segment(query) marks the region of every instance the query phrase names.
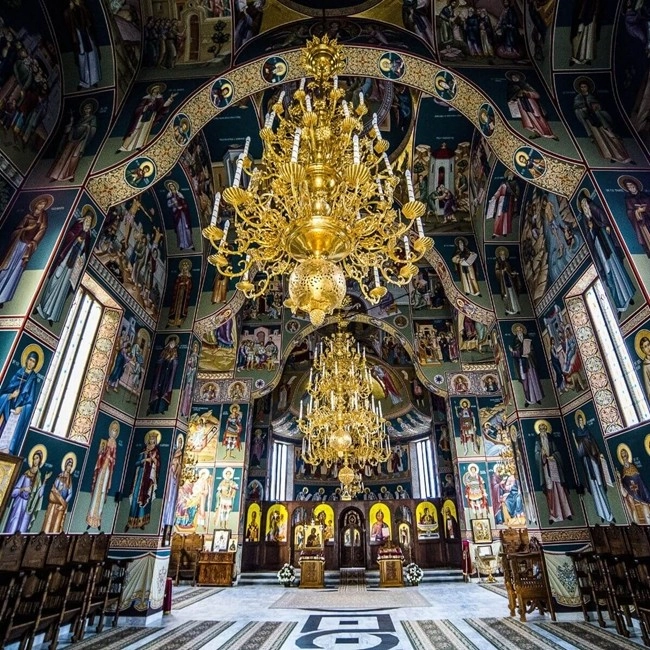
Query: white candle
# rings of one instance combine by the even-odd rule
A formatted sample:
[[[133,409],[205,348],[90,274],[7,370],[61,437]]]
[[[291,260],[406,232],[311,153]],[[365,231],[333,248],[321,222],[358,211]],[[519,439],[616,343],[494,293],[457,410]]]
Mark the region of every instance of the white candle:
[[[297,128],[295,132],[292,150],[291,159],[291,163],[298,163],[298,158],[299,148],[301,133],[301,129]]]
[[[217,192],[215,195],[210,225],[212,226],[216,226],[218,218],[221,197],[221,193]]]
[[[233,187],[237,188],[240,184],[241,177],[243,166],[243,158],[241,154],[238,158],[237,163],[235,175],[233,182]]]
[[[364,105],[364,95],[362,91],[360,91],[358,96],[359,98],[359,103],[360,105]]]
[[[353,137],[353,163],[355,164],[359,164],[360,162],[359,139],[357,134],[356,133]]]
[[[389,176],[393,176],[393,169],[390,163],[388,156],[386,152],[385,151],[382,155],[382,159],[384,160],[385,165],[388,172]]]
[[[299,420],[302,420],[303,418],[303,403],[302,398],[300,402]]]
[[[424,230],[422,220],[419,216],[416,219],[416,225],[418,233],[419,238],[424,238],[425,234],[424,235]]]
[[[381,141],[383,139],[379,129],[378,122],[378,118],[376,112],[375,114],[374,112],[372,121],[377,140]]]
[[[300,82],[299,90],[304,91],[305,86],[306,82],[306,79],[303,77]]]
[[[403,239],[404,241],[406,260],[407,258],[407,261],[410,256],[410,244],[409,239],[407,235],[404,235]]]
[[[242,156],[245,158],[247,157],[251,140],[251,136],[248,136],[245,141],[245,144]]]
[[[338,89],[338,76],[335,75],[333,78],[333,87],[334,89]]]
[[[405,173],[409,202],[411,202],[415,200],[414,192],[410,170],[406,170]]]
[[[380,286],[379,272],[377,267],[374,267],[374,274],[375,286],[378,287]],[[365,347],[364,349],[364,358],[365,356]]]
[[[342,109],[345,117],[348,118],[350,117],[350,113],[347,101],[343,100],[342,103]]]
[[[268,115],[267,113],[267,118],[265,122],[265,128],[272,128],[275,117],[275,111],[271,111]]]
[[[382,200],[384,199],[384,193],[380,178],[378,177],[376,178],[376,182],[378,193],[379,195]]]
[[[311,98],[308,94],[305,99],[305,103],[307,112],[311,112],[312,110]]]
[[[226,220],[224,225],[223,234],[220,244],[220,250],[225,245],[229,228],[230,222],[229,220]]]
[[[278,98],[278,103],[282,104],[283,101],[286,93],[283,89],[280,94]]]

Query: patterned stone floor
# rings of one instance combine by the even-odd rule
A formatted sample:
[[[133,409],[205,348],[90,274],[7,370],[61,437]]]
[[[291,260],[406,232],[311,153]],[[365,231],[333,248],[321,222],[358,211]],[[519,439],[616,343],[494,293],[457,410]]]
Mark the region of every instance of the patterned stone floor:
[[[145,636],[134,630],[104,641],[90,636],[83,644],[59,645],[64,650],[143,650],[169,648],[176,650],[259,650],[319,649],[324,650],[465,650],[473,647],[479,650],[507,650],[514,645],[506,637],[490,634],[491,643],[481,632],[486,626],[474,624],[475,619],[500,619],[508,616],[506,599],[475,584],[452,583],[420,586],[418,590],[430,606],[400,607],[400,594],[415,588],[391,589],[394,599],[390,607],[365,609],[361,598],[358,609],[339,610],[315,607],[310,597],[309,608],[283,609],[270,607],[287,593],[281,586],[247,586],[225,589],[175,611],[150,625],[151,634]],[[519,635],[519,650],[529,648],[537,650],[607,649],[620,638],[605,633],[605,643],[572,645],[570,633],[555,637],[544,624],[548,617],[530,616],[531,631]],[[558,615],[561,622],[577,622],[583,619],[578,612]],[[641,648],[638,630],[630,643],[620,647]],[[175,591],[176,597],[187,602],[189,595],[185,587]],[[610,623],[609,632],[616,631]]]

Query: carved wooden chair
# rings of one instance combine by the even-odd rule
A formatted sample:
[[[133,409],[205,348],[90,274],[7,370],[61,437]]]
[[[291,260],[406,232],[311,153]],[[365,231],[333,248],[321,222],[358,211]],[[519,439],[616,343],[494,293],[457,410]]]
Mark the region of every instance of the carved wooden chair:
[[[203,535],[195,533],[185,537],[180,562],[178,573],[178,580],[190,580],[195,586],[197,577],[199,554],[203,549],[204,543],[204,539]]]
[[[509,555],[515,553],[527,550],[529,542],[528,531],[525,529],[504,529],[500,531],[501,548],[500,553],[500,562],[504,576],[504,583],[505,583],[509,606],[510,616],[515,616],[516,613],[517,601],[516,591],[509,561]]]
[[[608,542],[609,552],[603,555],[608,583],[612,611],[614,615],[614,620],[618,633],[626,637],[630,635],[629,630],[632,626],[631,611],[635,604],[629,579],[628,568],[631,564],[632,554],[626,533],[627,526],[619,526],[613,524],[604,528],[605,536]]]
[[[178,584],[178,576],[180,568],[182,551],[184,543],[184,538],[185,536],[178,533],[174,533],[171,540],[170,555],[170,563],[169,561],[167,576],[173,579],[174,584]]]
[[[650,645],[650,540],[648,536],[648,527],[632,523],[627,530],[627,534],[632,554],[628,567],[628,575],[630,588],[639,619],[642,638],[645,645]]]
[[[70,623],[71,636],[73,641],[78,640],[78,635],[83,624],[83,615],[93,570],[93,566],[90,559],[93,543],[93,537],[87,533],[75,536],[69,556],[69,564],[71,572],[70,584],[64,610],[61,615],[62,619],[61,624]]]
[[[594,605],[596,609],[598,622],[601,627],[607,627],[602,613],[604,608],[607,610],[610,620],[614,620],[614,614],[612,608],[611,598],[607,573],[606,559],[609,552],[609,545],[604,531],[604,527],[599,525],[589,528],[589,532],[593,549],[593,551],[586,559],[588,566],[589,578]]]
[[[593,553],[592,548],[566,553],[572,560],[577,582],[577,584],[583,616],[586,622],[590,622],[590,617],[588,609],[590,603],[595,602],[590,576],[590,560]]]
[[[22,587],[23,572],[21,570],[22,561],[29,537],[16,533],[10,536],[4,536],[0,551],[0,635],[3,631],[3,622],[7,621],[9,605],[16,602],[18,593]]]

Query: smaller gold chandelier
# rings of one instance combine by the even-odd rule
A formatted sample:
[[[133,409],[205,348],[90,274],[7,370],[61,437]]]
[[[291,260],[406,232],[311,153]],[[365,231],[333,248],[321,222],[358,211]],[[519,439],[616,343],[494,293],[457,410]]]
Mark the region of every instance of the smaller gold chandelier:
[[[368,112],[362,92],[349,104],[336,76],[346,67],[343,47],[325,37],[312,39],[303,49],[301,63],[311,80],[302,79],[287,106],[283,90],[259,133],[263,146],[262,160],[255,167],[248,153],[250,137],[239,157],[232,186],[225,189],[222,198],[234,208],[235,241],[228,241],[229,222],[222,228],[216,227],[221,196],[216,195],[211,224],[202,231],[216,251],[207,258],[224,276],[240,278],[237,286],[249,299],[264,295],[272,278],[290,273],[288,308],[308,313],[316,326],[343,303],[346,278],[356,281],[364,297],[375,305],[387,291],[381,281],[405,286],[417,272],[416,264],[434,243],[424,233],[421,219],[426,206],[415,198],[409,171],[405,172],[408,200],[399,211],[394,195],[399,182],[386,153],[389,143],[382,137],[375,113],[369,135],[363,135],[363,116]],[[249,181],[246,187],[241,187],[244,172]]]
[[[374,466],[390,458],[390,443],[380,401],[375,402],[372,392],[372,379],[366,363],[365,353],[354,347],[354,337],[349,332],[345,332],[339,322],[339,330],[324,340],[317,349],[307,385],[307,391],[310,397],[305,418],[303,418],[303,406],[301,401],[298,427],[303,435],[302,456],[305,461],[314,466],[323,464],[328,468],[339,467],[337,477],[341,484],[342,499],[348,500],[364,488],[360,473],[366,465]]]

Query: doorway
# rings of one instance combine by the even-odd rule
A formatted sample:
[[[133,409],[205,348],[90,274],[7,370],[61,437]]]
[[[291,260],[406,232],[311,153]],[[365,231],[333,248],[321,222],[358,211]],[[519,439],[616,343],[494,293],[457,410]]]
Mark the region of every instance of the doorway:
[[[342,512],[339,518],[339,532],[340,568],[366,568],[365,520],[361,511],[354,507],[350,507]]]

